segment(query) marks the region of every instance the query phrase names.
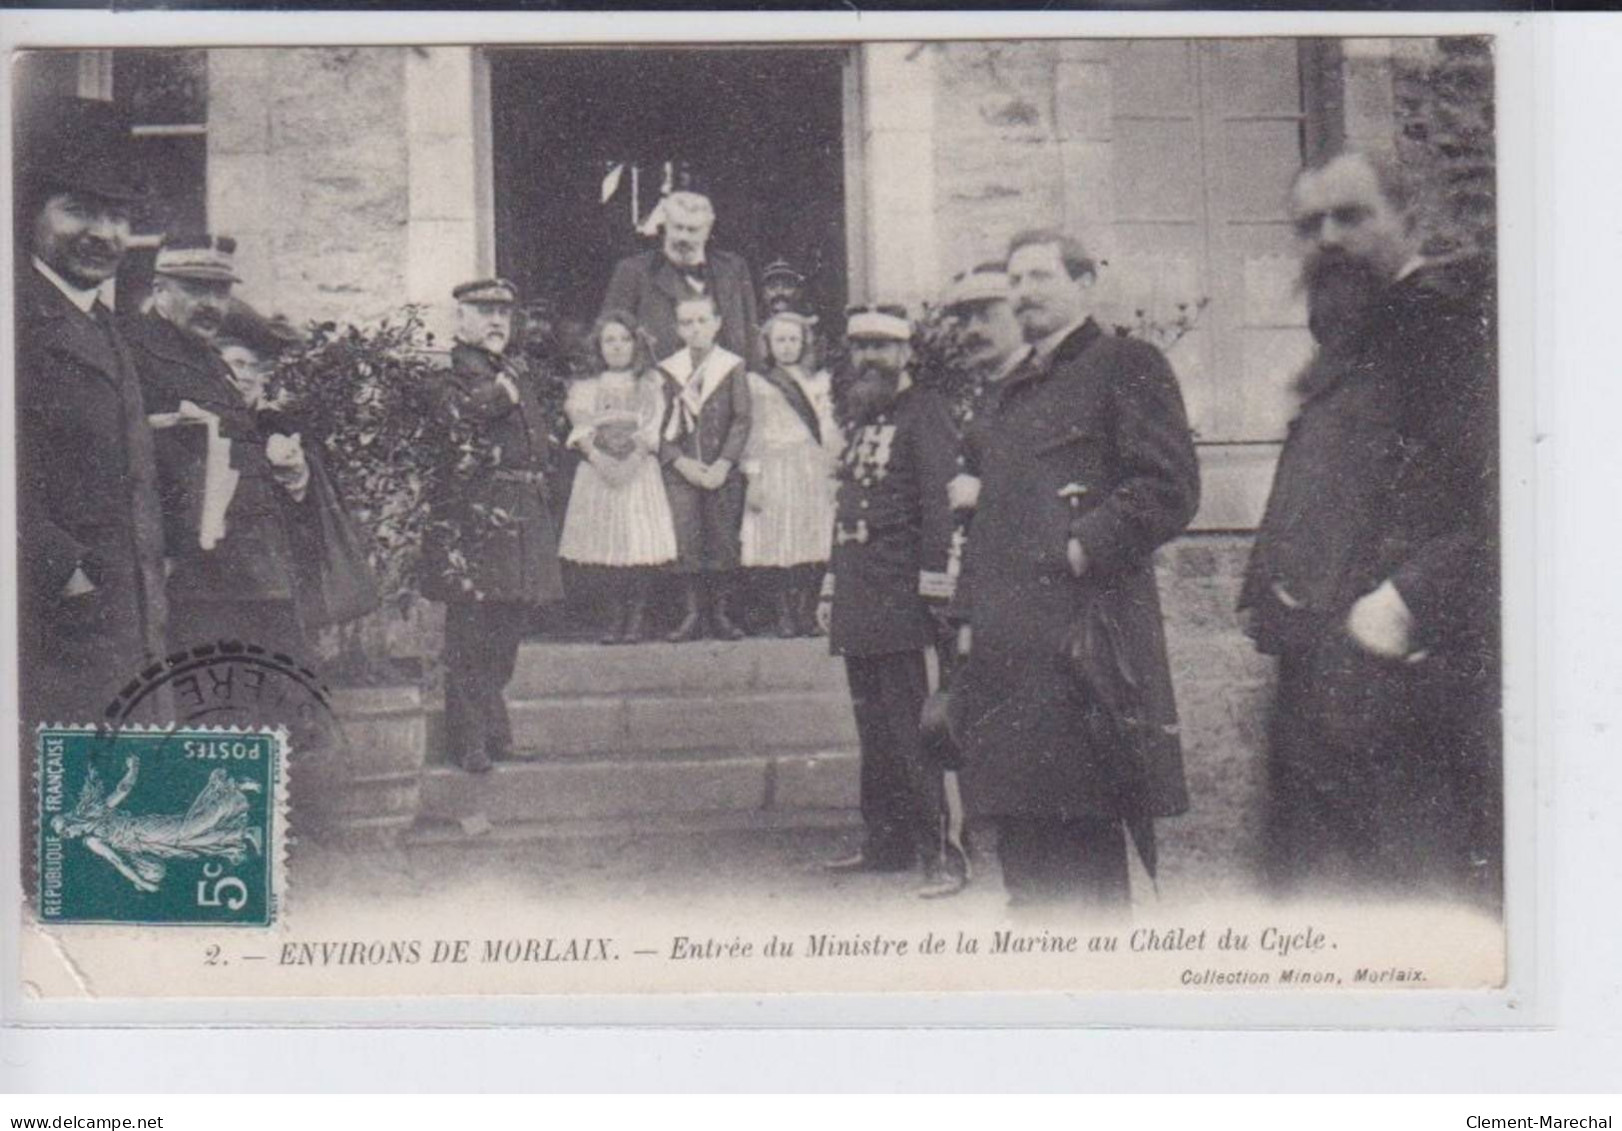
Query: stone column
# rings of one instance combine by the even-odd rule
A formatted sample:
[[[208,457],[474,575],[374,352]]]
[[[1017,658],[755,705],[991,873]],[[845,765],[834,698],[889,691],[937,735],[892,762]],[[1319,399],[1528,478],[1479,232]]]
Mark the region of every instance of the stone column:
[[[862,152],[867,237],[864,258],[868,294],[851,294],[852,302],[875,299],[904,302],[915,311],[921,302],[933,295],[939,284],[934,175],[935,117],[935,52],[918,43],[870,43],[860,47],[861,88],[865,101],[865,134]]]
[[[450,291],[458,282],[493,273],[492,225],[493,217],[488,88],[488,74],[483,56],[472,47],[411,48],[405,59],[406,142],[409,174],[405,285],[407,302],[424,304],[430,328],[442,342],[450,338]]]
[[[449,290],[457,282],[491,271],[488,103],[482,57],[469,47],[400,48],[218,49],[209,55],[208,212],[211,229],[238,236],[242,295],[266,310],[294,318],[364,323],[395,315],[407,303],[425,303],[432,331],[448,340]]]

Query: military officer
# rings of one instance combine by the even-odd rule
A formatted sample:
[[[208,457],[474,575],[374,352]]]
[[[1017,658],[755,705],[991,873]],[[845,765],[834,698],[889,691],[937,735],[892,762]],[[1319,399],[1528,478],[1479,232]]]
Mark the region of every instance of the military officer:
[[[309,467],[300,445],[283,444],[274,453],[214,342],[224,322],[236,276],[234,265],[235,242],[231,237],[201,234],[166,237],[156,257],[150,310],[128,321],[128,335],[156,438],[168,558],[169,645],[174,651],[230,639],[297,656],[306,652],[296,604],[299,593],[296,547],[308,544],[297,528],[320,521],[309,501]]]
[[[435,511],[460,530],[456,536],[437,525],[425,549],[424,595],[445,602],[446,734],[452,757],[468,772],[488,772],[494,760],[512,756],[513,737],[504,697],[534,607],[563,597],[555,523],[542,493],[550,434],[524,362],[506,355],[516,294],[512,284],[502,279],[484,279],[456,286],[457,316],[456,341],[441,392],[444,420],[469,423],[487,443],[496,463],[435,501]],[[501,529],[472,532],[467,528],[483,508],[502,510],[508,519]]]
[[[948,565],[954,531],[945,487],[956,471],[956,435],[945,404],[933,391],[915,385],[908,374],[912,328],[903,307],[859,306],[848,312],[847,334],[854,377],[849,391],[853,422],[840,467],[833,546],[817,614],[834,654],[844,656],[861,748],[861,806],[866,832],[860,851],[826,865],[834,871],[904,871],[923,861],[932,883],[939,868],[939,776],[924,764],[919,718],[929,691],[924,653],[942,636],[936,613],[953,594]]]
[[[802,314],[810,314],[802,306],[805,277],[786,260],[778,258],[766,266],[761,275],[762,305],[767,316],[788,312]]]

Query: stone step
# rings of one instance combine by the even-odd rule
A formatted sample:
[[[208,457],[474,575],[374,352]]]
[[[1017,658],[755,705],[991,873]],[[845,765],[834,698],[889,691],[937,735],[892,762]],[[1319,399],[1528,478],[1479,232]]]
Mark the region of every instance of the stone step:
[[[424,771],[420,790],[419,827],[474,822],[500,826],[588,820],[695,817],[717,815],[852,810],[858,803],[858,754],[851,747],[814,750],[776,749],[758,753],[713,752],[657,758],[503,762],[487,774],[473,775],[452,767],[434,767]]]
[[[777,691],[846,692],[843,661],[830,655],[825,638],[750,638],[734,642],[700,641],[683,644],[652,643],[610,646],[591,643],[526,642],[521,648],[514,676],[507,689],[510,701],[614,695],[662,694],[669,695]]]
[[[542,821],[518,821],[471,827],[441,819],[424,819],[399,837],[397,843],[408,848],[434,848],[481,844],[500,844],[604,838],[635,838],[673,836],[711,836],[722,833],[765,833],[820,829],[847,829],[861,826],[861,818],[856,808],[832,809],[649,814],[614,817],[570,818]]]
[[[698,750],[748,751],[787,746],[807,747],[851,745],[855,740],[854,719],[848,692],[842,688],[827,690],[720,691],[680,695],[640,692],[606,695],[517,699],[509,703],[516,747],[525,757],[626,757]]]

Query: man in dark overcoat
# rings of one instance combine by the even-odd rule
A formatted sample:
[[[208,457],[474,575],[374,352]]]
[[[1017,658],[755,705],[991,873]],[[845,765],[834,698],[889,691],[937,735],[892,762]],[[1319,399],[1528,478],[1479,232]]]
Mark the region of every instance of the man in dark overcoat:
[[[556,526],[543,493],[551,437],[528,371],[520,360],[506,355],[516,290],[504,279],[486,279],[463,284],[452,291],[458,305],[456,340],[441,392],[443,419],[471,427],[494,462],[435,504],[436,517],[453,521],[460,533],[454,538],[437,526],[425,547],[423,595],[445,602],[446,736],[452,757],[466,770],[479,774],[513,753],[513,737],[504,694],[535,607],[563,597]],[[506,514],[498,528],[480,524],[475,511],[481,508]]]
[[[1152,555],[1184,529],[1198,507],[1199,472],[1178,384],[1163,356],[1149,343],[1110,335],[1087,315],[1095,265],[1075,241],[1057,232],[1035,230],[1012,240],[1007,268],[1011,299],[1032,350],[1027,360],[990,389],[970,435],[981,486],[954,605],[967,658],[952,685],[952,719],[963,754],[963,790],[971,814],[996,819],[1004,882],[1014,905],[1068,903],[1096,909],[1124,908],[1129,896],[1125,825],[1143,850],[1154,818],[1183,813],[1188,803]],[[1101,670],[1136,690],[1129,710],[1106,696],[1112,689],[1084,674]]]
[[[294,547],[308,542],[294,531],[320,521],[309,495],[309,465],[300,449],[273,464],[255,414],[214,344],[229,307],[232,286],[238,281],[234,265],[235,241],[228,237],[202,234],[167,236],[156,257],[150,310],[125,323],[151,423],[155,425],[168,558],[169,646],[173,652],[230,639],[300,658],[308,656],[296,606],[300,588]],[[211,494],[225,501],[223,514]]]
[[[667,405],[659,453],[677,541],[676,571],[683,583],[684,617],[667,638],[672,642],[692,641],[710,632],[719,639],[738,640],[744,635],[733,619],[732,603],[741,563],[740,536],[746,489],[740,464],[753,419],[744,358],[716,342],[723,325],[712,297],[700,295],[683,298],[677,305],[678,328],[684,348],[660,361]]]
[[[860,801],[866,836],[859,852],[826,865],[833,871],[903,871],[922,863],[929,873],[925,889],[937,882],[940,866],[939,773],[924,757],[919,720],[929,691],[925,654],[942,637],[944,609],[955,584],[948,570],[954,530],[945,487],[956,471],[957,437],[945,404],[934,391],[913,383],[909,374],[911,325],[900,306],[854,307],[846,323],[853,380],[849,390],[852,423],[839,469],[833,544],[818,614],[834,655],[844,656],[860,744]]]
[[[1501,835],[1498,625],[1498,536],[1495,300],[1491,263],[1477,256],[1430,264],[1419,257],[1412,185],[1394,165],[1349,152],[1301,173],[1291,204],[1302,248],[1310,324],[1319,349],[1297,384],[1302,405],[1288,432],[1240,603],[1259,649],[1278,657],[1278,684],[1270,734],[1266,872],[1279,894],[1338,889],[1459,896],[1493,905],[1500,897]]]
[[[125,341],[99,291],[120,267],[130,235],[130,207],[145,194],[133,175],[128,128],[107,103],[73,99],[55,102],[19,123],[17,199],[19,261],[16,265],[16,406],[20,673],[24,760],[31,763],[32,731],[39,723],[99,723],[113,695],[164,650],[163,545],[156,462],[138,377]]]
[[[699,192],[682,190],[670,193],[663,202],[664,223],[662,247],[625,258],[615,266],[601,310],[629,312],[653,339],[653,356],[667,357],[684,346],[677,329],[676,306],[683,298],[710,295],[721,323],[719,345],[748,360],[759,360],[757,297],[748,263],[737,254],[708,246],[715,216],[710,199]]]

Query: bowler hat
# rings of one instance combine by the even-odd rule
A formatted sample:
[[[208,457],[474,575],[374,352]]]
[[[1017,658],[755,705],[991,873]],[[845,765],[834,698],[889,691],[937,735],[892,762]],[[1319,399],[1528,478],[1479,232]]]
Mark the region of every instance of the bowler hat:
[[[113,103],[89,99],[56,97],[46,100],[18,117],[17,180],[27,193],[73,191],[121,202],[138,202],[148,197],[147,186],[136,172],[134,145],[128,120]]]

